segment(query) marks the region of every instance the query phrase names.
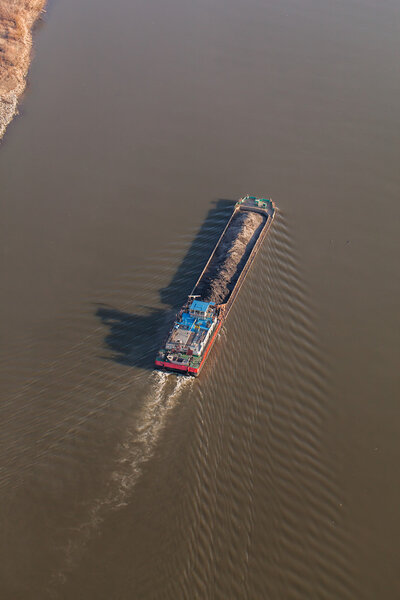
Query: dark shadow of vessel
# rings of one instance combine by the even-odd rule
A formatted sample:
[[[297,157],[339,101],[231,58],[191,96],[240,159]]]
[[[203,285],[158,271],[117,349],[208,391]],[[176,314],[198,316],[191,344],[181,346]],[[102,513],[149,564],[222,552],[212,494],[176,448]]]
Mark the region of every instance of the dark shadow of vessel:
[[[216,244],[236,202],[235,200],[217,199],[213,204],[194,239],[189,249],[167,287],[159,290],[161,302],[168,307],[163,309],[151,307],[144,307],[147,311],[146,315],[128,313],[106,304],[98,304],[95,315],[110,329],[104,340],[107,348],[111,351],[111,355],[108,359],[127,366],[134,366],[150,370],[154,370],[154,359],[161,343],[167,333],[177,311],[186,300],[201,271],[209,258],[211,248]]]

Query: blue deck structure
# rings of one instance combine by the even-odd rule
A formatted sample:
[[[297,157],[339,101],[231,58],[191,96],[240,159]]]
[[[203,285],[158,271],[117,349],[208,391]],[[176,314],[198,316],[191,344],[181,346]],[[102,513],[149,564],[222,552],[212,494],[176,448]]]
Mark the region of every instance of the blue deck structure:
[[[181,325],[185,328],[189,330],[199,329],[198,328],[207,330],[211,326],[213,321],[212,318],[203,318],[192,315],[186,312],[182,313],[180,324],[178,322],[177,326]]]
[[[214,306],[214,302],[207,302],[195,300],[190,304],[189,310],[194,312],[201,313],[206,313],[210,306]]]
[[[188,313],[184,312],[183,314],[182,312],[181,322],[183,326],[189,329],[191,329],[192,328],[194,324],[196,319]]]

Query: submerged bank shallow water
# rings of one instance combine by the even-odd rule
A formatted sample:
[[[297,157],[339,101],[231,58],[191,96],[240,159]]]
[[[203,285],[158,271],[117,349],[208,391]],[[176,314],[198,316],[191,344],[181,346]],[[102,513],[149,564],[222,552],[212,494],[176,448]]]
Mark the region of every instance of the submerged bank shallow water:
[[[31,59],[32,37],[32,28],[44,8],[45,0],[0,0],[0,140],[4,134],[7,127],[17,112],[18,101],[26,86],[26,79]]]

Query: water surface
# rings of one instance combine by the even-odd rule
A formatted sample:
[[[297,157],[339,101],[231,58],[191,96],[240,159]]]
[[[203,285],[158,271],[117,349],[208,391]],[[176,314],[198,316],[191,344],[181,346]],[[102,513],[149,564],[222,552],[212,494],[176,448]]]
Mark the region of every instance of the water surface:
[[[393,599],[400,595],[397,561],[400,535],[398,466],[400,458],[398,435],[398,311],[400,92],[398,53],[400,8],[397,2],[311,0],[167,2],[71,0],[51,3],[43,25],[36,33],[29,88],[19,116],[10,127],[0,149],[1,212],[1,393],[0,512],[2,520],[1,595],[3,599],[276,599]],[[272,196],[281,210],[199,380],[185,380],[151,371],[152,359],[175,308],[186,298],[228,217],[234,200],[246,193]]]

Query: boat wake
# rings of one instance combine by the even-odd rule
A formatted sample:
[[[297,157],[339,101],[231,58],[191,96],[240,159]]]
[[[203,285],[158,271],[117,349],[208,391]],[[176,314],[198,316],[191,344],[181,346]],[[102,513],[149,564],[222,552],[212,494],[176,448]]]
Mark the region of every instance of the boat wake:
[[[116,468],[111,476],[110,491],[110,498],[106,505],[114,509],[120,508],[126,505],[132,490],[142,472],[144,464],[151,458],[155,450],[160,433],[164,429],[169,412],[175,407],[183,389],[194,384],[194,379],[185,377],[177,377],[173,375],[161,372],[155,372],[151,375],[152,383],[151,389],[145,401],[141,415],[137,422],[132,425],[127,432],[125,440],[121,443],[116,461]]]
[[[330,387],[330,371],[318,339],[317,317],[301,272],[301,262],[293,245],[291,231],[283,213],[279,214],[225,329],[224,344],[219,344],[204,373],[217,361],[223,368],[217,369],[194,390],[192,401],[195,413],[192,445],[187,451],[187,480],[196,482],[183,500],[179,515],[184,515],[182,553],[171,564],[167,562],[157,598],[296,598],[304,597],[354,598],[350,542],[342,524],[345,500],[336,478],[336,466],[326,441],[335,400]],[[173,569],[177,576],[169,576]]]
[[[172,374],[154,371],[149,378],[149,386],[139,414],[135,416],[129,424],[122,440],[118,445],[114,462],[114,468],[110,474],[103,493],[93,501],[87,512],[87,519],[73,529],[65,548],[63,564],[51,581],[49,591],[54,591],[57,585],[62,584],[66,581],[68,575],[80,561],[90,540],[99,532],[102,523],[112,511],[116,511],[126,506],[141,475],[145,465],[152,457],[156,449],[160,435],[165,427],[169,414],[177,404],[183,390],[194,385],[194,378],[178,377]]]

